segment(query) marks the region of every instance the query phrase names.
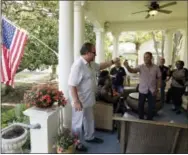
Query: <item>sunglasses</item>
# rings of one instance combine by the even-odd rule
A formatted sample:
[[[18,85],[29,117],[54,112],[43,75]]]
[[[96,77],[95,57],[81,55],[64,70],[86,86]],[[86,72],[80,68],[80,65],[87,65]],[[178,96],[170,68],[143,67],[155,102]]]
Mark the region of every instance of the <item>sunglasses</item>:
[[[96,56],[96,52],[89,52],[92,53]]]

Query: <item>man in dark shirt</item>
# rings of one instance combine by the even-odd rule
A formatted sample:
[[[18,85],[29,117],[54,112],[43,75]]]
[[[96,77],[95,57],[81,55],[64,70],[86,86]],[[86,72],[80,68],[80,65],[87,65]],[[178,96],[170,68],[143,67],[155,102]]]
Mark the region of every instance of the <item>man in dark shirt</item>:
[[[168,76],[170,76],[168,74],[169,68],[164,65],[165,64],[165,60],[166,59],[162,58],[160,60],[160,65],[159,66],[161,73],[161,91],[160,89],[161,93],[161,103],[164,104],[165,98],[165,93],[166,81],[168,80],[167,77]]]
[[[123,87],[124,79],[126,75],[125,69],[121,66],[121,62],[117,62],[116,64],[115,62],[115,67],[112,68],[110,72],[110,74],[112,78],[112,88],[116,90],[117,92],[122,94],[124,90],[124,85]]]

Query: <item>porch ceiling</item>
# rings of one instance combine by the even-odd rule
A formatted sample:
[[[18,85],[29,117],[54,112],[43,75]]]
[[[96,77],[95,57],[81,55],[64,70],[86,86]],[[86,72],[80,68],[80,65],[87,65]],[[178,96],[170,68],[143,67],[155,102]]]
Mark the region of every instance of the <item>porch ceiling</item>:
[[[90,13],[91,11],[94,18],[95,17],[98,22],[102,24],[107,21],[113,24],[123,23],[127,23],[131,22],[132,23],[139,22],[143,23],[144,22],[151,22],[155,21],[155,22],[159,21],[178,20],[178,21],[182,20],[183,21],[187,20],[187,14],[188,10],[187,6],[188,2],[186,1],[177,1],[177,5],[170,6],[163,9],[174,11],[170,14],[167,14],[159,13],[155,16],[148,19],[144,19],[147,14],[147,12],[139,13],[141,14],[135,14],[133,15],[130,13],[149,9],[144,5],[147,5],[151,2],[145,1],[88,1],[87,4],[87,11],[88,9]],[[173,1],[158,1],[159,5],[162,5],[168,3]]]

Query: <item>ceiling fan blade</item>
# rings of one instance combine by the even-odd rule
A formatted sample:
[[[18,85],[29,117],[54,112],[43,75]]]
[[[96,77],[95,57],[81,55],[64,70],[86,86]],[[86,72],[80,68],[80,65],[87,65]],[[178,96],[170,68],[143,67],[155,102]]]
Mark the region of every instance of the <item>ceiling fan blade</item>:
[[[150,10],[145,10],[143,11],[142,11],[131,13],[134,14],[145,12],[148,12]]]
[[[160,6],[160,9],[163,8],[173,5],[177,4],[177,2],[170,2],[172,3],[168,3]]]
[[[162,10],[160,9],[156,11],[167,14],[169,14],[173,12],[169,10]]]
[[[150,17],[149,13],[145,18],[146,19],[148,19]]]

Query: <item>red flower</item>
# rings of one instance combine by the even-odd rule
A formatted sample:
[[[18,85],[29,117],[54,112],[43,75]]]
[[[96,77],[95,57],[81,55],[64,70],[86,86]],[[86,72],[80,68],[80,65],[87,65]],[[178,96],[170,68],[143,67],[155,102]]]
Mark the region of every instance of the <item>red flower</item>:
[[[26,103],[29,103],[34,105],[43,106],[45,107],[51,105],[55,102],[57,101],[58,103],[58,105],[65,105],[66,103],[63,93],[57,89],[57,88],[50,84],[43,84],[45,85],[40,85],[32,87],[32,89],[24,94],[24,99]]]
[[[58,150],[58,152],[63,152],[63,148],[59,147]]]

